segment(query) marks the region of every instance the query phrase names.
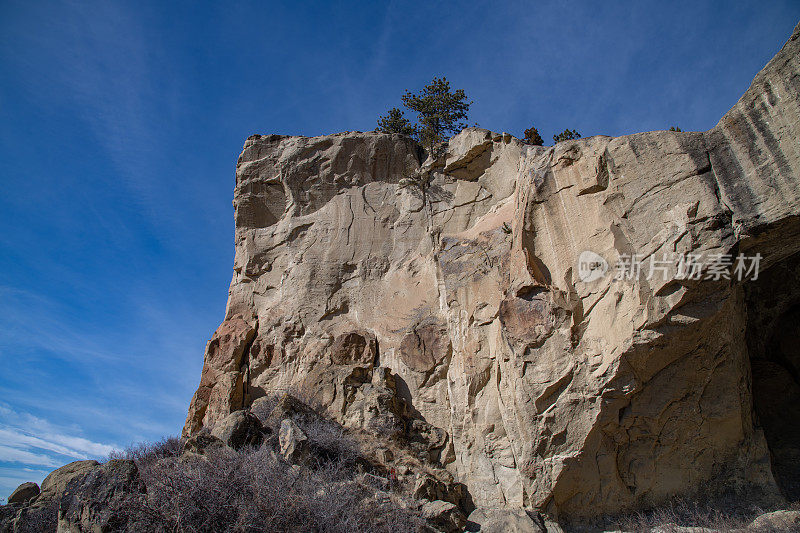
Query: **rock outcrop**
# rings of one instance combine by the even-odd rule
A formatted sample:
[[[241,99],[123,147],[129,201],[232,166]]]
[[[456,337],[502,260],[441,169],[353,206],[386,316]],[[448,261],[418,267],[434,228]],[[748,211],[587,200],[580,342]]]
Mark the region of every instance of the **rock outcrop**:
[[[291,464],[303,464],[307,461],[310,454],[310,448],[307,436],[297,425],[291,418],[283,420],[280,427],[279,436],[280,453],[285,460]]]
[[[769,503],[797,494],[800,414],[792,398],[800,397],[800,353],[795,342],[800,291],[800,25],[783,48],[755,79],[740,101],[709,132],[650,132],[616,138],[597,136],[545,147],[529,146],[511,136],[471,127],[450,140],[443,156],[423,161],[419,147],[407,137],[375,133],[349,133],[311,138],[273,135],[248,137],[237,165],[234,201],[236,226],[234,270],[225,318],[207,347],[200,386],[191,402],[184,435],[211,428],[264,395],[289,391],[303,395],[341,423],[405,437],[429,461],[445,467],[467,487],[476,505],[487,508],[536,508],[556,516],[584,517],[655,505],[675,495],[737,491]],[[693,258],[705,260],[705,270],[692,270]],[[750,259],[749,265],[734,260],[741,254]],[[758,276],[751,258],[760,257]],[[788,408],[778,418],[774,407]]]
[[[0,506],[0,533],[12,533],[32,531],[55,531],[60,500],[67,486],[76,479],[80,479],[85,475],[100,467],[98,461],[88,460],[72,462],[53,471],[45,478],[39,487],[34,483],[25,483],[21,485],[8,498],[9,505]]]
[[[25,504],[40,494],[40,487],[35,483],[29,481],[18,486],[7,499],[8,504]]]
[[[211,435],[226,445],[237,450],[245,446],[259,446],[262,442],[266,433],[270,433],[268,429],[263,427],[259,419],[254,415],[245,411],[236,411],[222,420],[211,430]]]
[[[437,531],[443,533],[455,533],[463,530],[468,520],[457,506],[451,503],[437,500],[438,501],[429,501],[422,504],[420,510],[421,517],[427,521]]]
[[[124,532],[138,530],[130,522],[130,509],[125,509],[145,493],[145,487],[140,478],[137,466],[133,460],[116,459],[111,460],[83,475],[72,479],[65,488],[60,498],[58,514],[58,525],[57,529],[59,533],[81,533],[91,531],[117,531]]]
[[[69,463],[51,472],[43,481],[41,485],[41,490],[40,499],[59,499],[70,482],[92,471],[99,466],[99,462],[92,460],[83,460]]]

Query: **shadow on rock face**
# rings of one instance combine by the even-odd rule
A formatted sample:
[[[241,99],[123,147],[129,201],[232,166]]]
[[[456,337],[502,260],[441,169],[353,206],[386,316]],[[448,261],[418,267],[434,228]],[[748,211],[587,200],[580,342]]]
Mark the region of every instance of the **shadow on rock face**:
[[[785,497],[790,501],[797,501],[800,497],[800,341],[800,253],[771,267],[747,288],[748,321],[747,338],[751,364],[754,406],[758,422],[763,429],[768,444],[774,477]]]

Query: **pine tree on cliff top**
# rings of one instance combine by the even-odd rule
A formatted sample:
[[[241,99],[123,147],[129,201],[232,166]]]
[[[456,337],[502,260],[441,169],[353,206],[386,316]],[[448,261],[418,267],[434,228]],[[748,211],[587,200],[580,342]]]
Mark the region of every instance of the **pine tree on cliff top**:
[[[404,106],[418,114],[419,132],[419,139],[422,144],[431,151],[439,143],[447,140],[450,135],[457,133],[466,126],[467,114],[472,101],[468,101],[463,89],[451,90],[450,85],[446,78],[435,78],[417,94],[407,91],[401,98]]]
[[[377,130],[386,133],[399,133],[413,136],[431,152],[436,145],[447,140],[450,135],[457,133],[466,126],[467,114],[472,101],[468,101],[463,89],[452,90],[448,81],[444,77],[435,78],[418,93],[407,91],[401,98],[405,107],[417,114],[417,125],[411,122],[403,116],[403,111],[397,108],[390,109],[387,114],[379,117]]]
[[[556,143],[567,140],[573,140],[581,138],[581,134],[576,130],[565,129],[564,131],[558,134],[553,136],[554,143]]]
[[[534,126],[530,128],[525,130],[524,133],[524,141],[529,144],[533,145],[542,146],[543,144],[543,140],[540,135],[538,131]]]
[[[389,110],[387,114],[379,117],[377,130],[386,133],[397,133],[412,136],[416,135],[417,129],[412,122],[405,118],[403,111],[395,107]]]

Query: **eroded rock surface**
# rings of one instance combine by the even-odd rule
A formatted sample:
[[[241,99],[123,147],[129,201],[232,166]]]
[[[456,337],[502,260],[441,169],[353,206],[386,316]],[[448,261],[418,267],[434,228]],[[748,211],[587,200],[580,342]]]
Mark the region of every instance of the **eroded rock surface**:
[[[767,310],[753,294],[768,291],[769,273],[796,263],[800,242],[800,25],[784,47],[756,78],[741,100],[708,133],[650,132],[616,138],[598,136],[545,147],[529,146],[509,135],[470,127],[452,139],[441,159],[422,161],[418,147],[406,137],[374,133],[348,133],[321,137],[251,136],[237,162],[235,197],[236,253],[226,317],[208,345],[200,386],[192,401],[183,433],[209,428],[268,393],[299,392],[344,424],[404,434],[429,461],[445,466],[469,491],[476,505],[487,508],[538,508],[557,516],[587,516],[658,504],[673,495],[732,489],[771,503],[793,488],[791,463],[800,447],[785,443],[793,438],[754,411],[753,373],[767,372],[778,390],[798,391],[796,347],[786,335],[760,332],[759,323],[774,330],[797,315],[798,279],[786,279],[788,300]],[[761,280],[681,279],[675,263],[662,272],[664,257],[761,254]],[[613,271],[589,282],[579,275],[579,257],[587,249],[603,257]],[[640,272],[615,280],[613,267],[634,253],[642,259]],[[755,406],[784,401],[764,394]],[[771,382],[758,377],[756,390]],[[785,370],[769,375],[772,364]]]
[[[133,460],[111,460],[83,475],[72,479],[65,488],[60,498],[58,514],[58,533],[81,533],[91,531],[136,531],[136,527],[130,523],[131,517],[129,506],[137,497],[141,497],[145,492],[145,487],[140,478],[137,466]]]

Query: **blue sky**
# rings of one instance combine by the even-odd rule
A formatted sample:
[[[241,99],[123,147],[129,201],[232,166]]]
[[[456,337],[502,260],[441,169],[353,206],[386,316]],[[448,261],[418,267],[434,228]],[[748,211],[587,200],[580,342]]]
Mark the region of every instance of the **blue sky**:
[[[434,76],[444,75],[474,100],[469,122],[519,136],[533,123],[545,139],[569,126],[586,135],[619,135],[680,125],[684,130],[708,130],[737,101],[757,72],[778,51],[800,18],[799,2],[426,2],[232,2],[48,2],[0,0],[0,415],[0,498],[24,480],[40,481],[48,471],[75,458],[103,456],[116,446],[178,433],[199,378],[204,346],[223,316],[233,257],[232,193],[235,161],[245,138],[253,133],[317,134],[374,129],[376,117],[397,104],[405,89],[419,89]]]

